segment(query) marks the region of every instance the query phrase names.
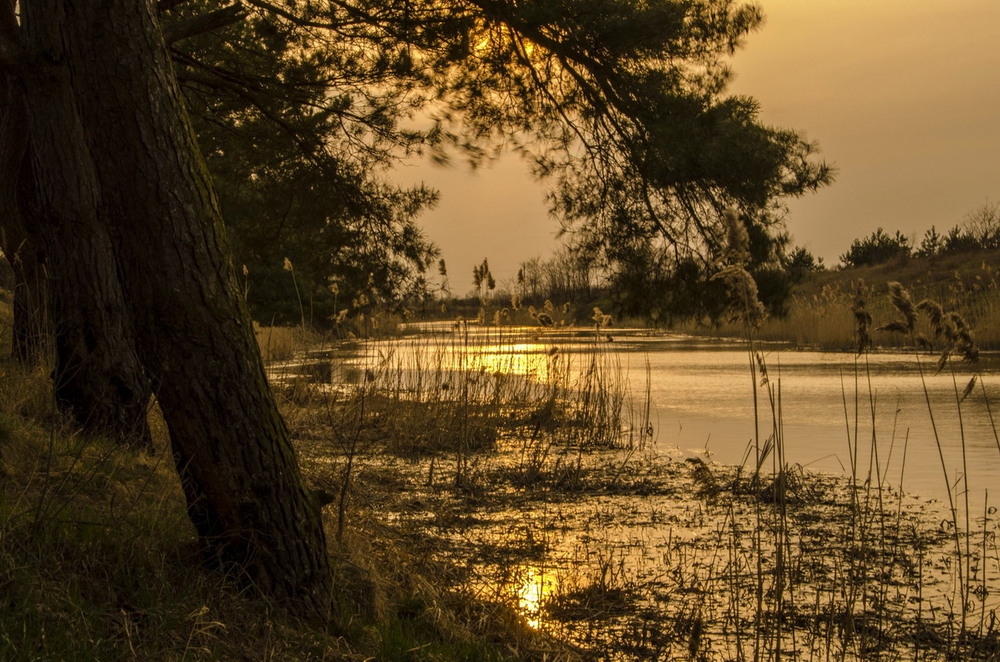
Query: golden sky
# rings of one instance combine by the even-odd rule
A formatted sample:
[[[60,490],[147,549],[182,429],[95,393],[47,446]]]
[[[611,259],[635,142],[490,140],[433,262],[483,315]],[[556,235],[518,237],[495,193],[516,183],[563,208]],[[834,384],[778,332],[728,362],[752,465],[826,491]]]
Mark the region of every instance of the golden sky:
[[[767,21],[731,61],[735,76],[730,91],[759,99],[765,123],[796,130],[819,143],[822,155],[838,169],[835,184],[792,204],[788,224],[794,242],[807,247],[833,267],[854,238],[866,235],[877,226],[911,235],[916,244],[932,224],[941,232],[959,223],[967,212],[989,201],[1000,202],[1000,0],[761,0]],[[552,251],[559,222],[546,214],[542,189],[528,177],[525,165],[512,155],[473,174],[461,165],[447,169],[428,165],[409,166],[400,173],[404,181],[423,181],[442,190],[442,204],[423,216],[423,227],[443,251],[456,292],[471,286],[471,268],[487,256],[498,280],[511,279],[521,261]]]

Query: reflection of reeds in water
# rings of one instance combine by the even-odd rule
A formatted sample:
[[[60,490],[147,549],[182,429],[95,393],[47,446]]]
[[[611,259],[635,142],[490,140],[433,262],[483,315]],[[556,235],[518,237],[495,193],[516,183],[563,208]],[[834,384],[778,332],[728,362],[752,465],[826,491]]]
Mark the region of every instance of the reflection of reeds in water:
[[[887,475],[892,456],[907,453],[908,435],[901,420],[888,440],[877,435],[875,422],[894,411],[871,387],[865,342],[861,342],[854,372],[845,376],[843,404],[850,473],[846,480],[812,476],[785,461],[787,439],[782,424],[781,364],[761,351],[754,335],[748,347],[749,369],[758,404],[757,430],[745,468],[732,469],[701,463],[662,463],[624,451],[598,470],[592,460],[605,450],[648,442],[648,399],[632,401],[614,358],[599,342],[576,354],[550,336],[536,341],[519,330],[461,325],[450,335],[394,346],[371,342],[354,392],[333,392],[338,426],[362,440],[343,447],[351,452],[369,449],[418,461],[423,489],[455,496],[454,511],[422,496],[420,510],[442,508],[429,515],[441,536],[460,534],[463,546],[451,556],[500,586],[486,595],[519,606],[533,625],[556,630],[610,659],[801,660],[898,660],[997,659],[1000,649],[995,592],[1000,571],[995,512],[985,496],[972,498],[964,481],[970,467],[949,467],[942,454],[942,473],[952,499],[944,516],[904,495],[905,475]],[[952,369],[951,357],[972,355],[962,346],[964,326],[930,304],[916,303],[894,288],[887,309],[915,339],[921,324],[942,328],[937,344],[951,353],[942,368]],[[844,317],[859,337],[872,334],[870,288],[860,288],[852,297]],[[638,543],[631,532],[613,540],[630,511],[644,505],[664,511],[634,525],[646,539]],[[956,416],[963,417],[962,397],[985,397],[985,388],[966,393],[955,378]],[[614,511],[602,519],[592,512],[607,495],[618,495]],[[580,535],[576,552],[558,549],[560,537]],[[926,405],[933,418],[944,405],[927,396]],[[494,525],[474,524],[494,512]],[[469,582],[483,592],[484,578]]]
[[[370,393],[384,400],[396,412],[423,413],[424,420],[400,420],[407,427],[390,435],[396,451],[414,453],[450,451],[462,454],[491,448],[504,431],[526,433],[529,439],[539,439],[543,430],[560,444],[582,450],[595,447],[620,448],[638,445],[649,435],[648,406],[637,408],[631,401],[630,390],[614,354],[604,352],[599,343],[580,343],[571,352],[548,340],[529,335],[528,330],[505,327],[476,327],[458,322],[452,334],[423,336],[411,341],[389,345],[374,344],[365,359]]]
[[[813,659],[995,659],[1000,652],[996,602],[986,600],[1000,575],[1000,560],[996,556],[995,521],[986,493],[981,517],[975,517],[970,507],[961,402],[972,390],[953,382],[962,447],[961,468],[954,474],[946,464],[934,417],[939,404],[932,402],[925,384],[924,393],[948,494],[948,514],[937,529],[905,514],[912,505],[903,494],[904,481],[901,469],[898,490],[890,488],[885,470],[898,439],[890,439],[887,453],[873,423],[880,414],[867,360],[868,330],[871,320],[861,293],[853,304],[857,330],[858,359],[852,391],[845,388],[844,406],[850,467],[845,520],[828,528],[823,547],[811,550],[803,542],[802,521],[790,526],[790,496],[799,477],[782,459],[785,440],[781,430],[780,379],[772,380],[757,353],[755,388],[765,389],[765,416],[774,423],[765,444],[757,446],[773,458],[771,477],[763,488],[761,451],[752,472],[745,478],[739,473],[730,496],[735,499],[742,490],[754,495],[753,526],[748,546],[738,523],[736,500],[730,503],[725,527],[720,527],[719,545],[728,549],[727,566],[716,574],[729,598],[723,648],[735,653],[735,659],[775,659],[784,651]],[[890,303],[899,318],[882,328],[915,337],[918,309],[927,312],[936,327],[950,319],[951,329],[939,332],[949,340],[937,365],[942,368],[953,353],[973,361],[977,355],[965,322],[932,302],[913,303],[905,289],[896,283],[890,285]],[[859,436],[870,434],[869,458],[859,457]],[[862,408],[871,424],[869,431],[860,424]],[[753,622],[741,626],[749,612]],[[915,358],[923,376],[919,353]]]

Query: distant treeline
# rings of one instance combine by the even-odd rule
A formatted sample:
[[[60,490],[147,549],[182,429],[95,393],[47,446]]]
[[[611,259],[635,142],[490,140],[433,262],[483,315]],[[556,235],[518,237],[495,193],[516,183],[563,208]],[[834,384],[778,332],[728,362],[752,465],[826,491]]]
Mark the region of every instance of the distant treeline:
[[[433,311],[424,305],[419,313],[471,317],[483,314],[486,322],[508,311],[512,320],[520,308],[542,311],[547,304],[557,322],[590,323],[594,306],[618,319],[641,320],[667,326],[693,320],[712,324],[726,320],[732,297],[727,285],[717,276],[720,266],[691,257],[681,257],[650,242],[631,246],[614,261],[602,260],[578,246],[565,246],[549,259],[535,258],[521,264],[515,281],[497,286],[485,260],[473,270],[473,290],[464,297],[454,297],[449,290]],[[898,231],[891,235],[880,227],[867,236],[853,241],[850,249],[841,256],[837,269],[877,265],[897,259],[918,258],[1000,249],[1000,204],[988,203],[967,214],[963,221],[942,234],[932,226],[917,245],[907,236]],[[771,316],[780,317],[786,314],[793,287],[813,272],[827,270],[822,260],[803,247],[790,248],[787,235],[754,235],[750,226],[750,258],[744,266],[757,285],[757,295]]]
[[[909,237],[898,231],[893,235],[889,235],[880,227],[867,237],[854,240],[849,250],[839,258],[844,267],[874,266],[897,258],[914,257],[931,257],[939,255],[954,254],[978,250],[995,250],[1000,248],[1000,203],[987,203],[967,214],[963,221],[942,235],[934,225],[926,231],[919,245],[914,246]]]
[[[480,317],[487,322],[504,320],[530,322],[531,312],[556,311],[541,318],[558,323],[590,323],[595,306],[619,320],[637,320],[665,326],[692,321],[712,324],[725,321],[732,302],[730,289],[719,276],[726,263],[705,259],[692,252],[683,254],[664,242],[632,239],[614,247],[614,251],[596,250],[585,242],[567,243],[549,258],[534,258],[521,263],[515,279],[497,283],[486,258],[467,274],[450,273],[443,259],[436,262],[436,278],[410,276],[408,287],[382,288],[366,268],[357,271],[367,277],[330,279],[326,273],[305,274],[288,261],[276,273],[275,282],[283,282],[286,288],[270,291],[250,275],[247,286],[257,316],[265,323],[300,323],[319,328],[356,329],[359,321],[379,313],[392,312],[424,318]],[[894,260],[1000,249],[1000,204],[988,203],[967,214],[963,220],[943,234],[932,226],[918,243],[897,230],[892,234],[880,227],[867,236],[856,239],[840,258],[837,270],[881,264]],[[772,317],[785,316],[793,288],[811,273],[828,269],[824,262],[804,247],[792,247],[788,234],[743,219],[749,239],[749,255],[741,265],[752,278],[760,301]],[[397,277],[385,280],[399,284],[406,281],[406,269],[397,265]]]

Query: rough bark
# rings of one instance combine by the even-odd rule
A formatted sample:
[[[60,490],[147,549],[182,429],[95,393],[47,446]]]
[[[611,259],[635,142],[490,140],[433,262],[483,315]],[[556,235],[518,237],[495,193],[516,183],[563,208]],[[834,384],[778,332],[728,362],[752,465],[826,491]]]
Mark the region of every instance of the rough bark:
[[[152,1],[108,0],[100,2],[67,3],[67,36],[76,99],[96,162],[127,300],[133,316],[139,354],[153,381],[170,435],[189,510],[209,560],[303,615],[324,616],[331,605],[332,579],[319,504],[304,486],[290,439],[268,385],[247,310],[243,304],[225,243],[223,223],[207,172],[185,112]],[[24,0],[24,4],[52,6],[62,4],[56,0]]]
[[[44,344],[46,313],[43,273],[35,248],[29,241],[21,210],[18,203],[18,182],[23,180],[27,151],[27,119],[25,115],[22,96],[12,76],[0,71],[0,247],[11,266],[14,277],[11,352],[12,357],[23,364],[34,365],[42,358]],[[12,0],[3,0],[0,4],[0,35],[12,40],[18,35]]]
[[[0,202],[0,246],[11,267],[14,279],[12,296],[11,357],[23,366],[32,367],[41,364],[48,356],[50,330],[47,299],[46,295],[47,287],[42,259],[34,243],[29,240],[19,209]],[[0,179],[6,176],[5,168],[0,167]],[[0,139],[0,150],[4,149],[2,137]]]
[[[23,96],[19,104],[15,94],[7,105],[7,117],[15,117],[23,107],[23,122],[31,141],[27,148],[29,168],[18,190],[17,202],[24,224],[24,243],[44,256],[48,306],[55,351],[54,388],[57,401],[86,431],[111,436],[124,442],[149,445],[150,435],[146,415],[151,392],[134,348],[132,330],[120,282],[117,265],[105,219],[101,217],[99,184],[76,106],[63,46],[57,2],[40,17],[36,3],[23,3],[23,43],[35,59],[20,70],[14,91]]]

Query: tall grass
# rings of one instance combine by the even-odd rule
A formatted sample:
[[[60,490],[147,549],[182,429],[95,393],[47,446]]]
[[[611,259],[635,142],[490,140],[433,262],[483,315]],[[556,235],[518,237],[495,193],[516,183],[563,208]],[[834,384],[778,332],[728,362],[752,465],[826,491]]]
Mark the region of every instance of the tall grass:
[[[871,315],[883,319],[892,316],[894,309],[884,286],[875,284],[890,281],[905,282],[916,300],[931,299],[960,314],[976,329],[978,346],[987,349],[1000,349],[1000,269],[984,256],[982,261],[931,264],[914,259],[912,267],[856,269],[816,276],[793,293],[788,302],[786,314],[767,318],[757,330],[755,336],[758,340],[788,342],[799,347],[813,347],[848,352],[855,344],[855,329],[852,319],[853,301],[859,294],[869,302]],[[715,324],[694,320],[674,326],[675,331],[696,334],[710,334],[738,338],[744,337],[744,325],[738,321],[725,321]],[[876,346],[907,347],[910,339],[896,334],[876,331],[873,335]],[[930,335],[931,327],[925,320],[919,320],[915,334]]]
[[[521,480],[529,482],[580,468],[588,451],[606,449],[638,449],[648,444],[653,434],[648,397],[634,400],[616,355],[605,350],[606,341],[560,344],[560,335],[521,327],[481,325],[460,321],[432,333],[390,342],[372,340],[355,346],[359,356],[345,367],[342,356],[316,359],[329,368],[318,372],[321,383],[313,383],[311,376],[275,372],[278,391],[286,397],[287,415],[294,429],[337,439],[337,430],[356,429],[359,440],[348,455],[348,463],[357,452],[382,453],[414,460],[429,459],[427,482],[447,475],[455,485],[473,486],[482,475],[491,454],[505,457],[503,471],[510,471],[512,456]],[[331,388],[327,383],[336,373],[353,386]]]
[[[744,467],[722,467],[697,461],[678,465],[649,455],[633,462],[627,434],[637,435],[649,418],[631,418],[624,412],[644,409],[641,403],[624,404],[628,390],[615,381],[614,360],[600,344],[568,370],[556,358],[573,356],[563,347],[534,365],[538,375],[559,385],[540,386],[524,378],[523,343],[507,329],[494,329],[475,338],[460,327],[448,342],[418,340],[418,350],[373,347],[365,376],[369,399],[379,392],[403,421],[412,421],[411,402],[430,406],[422,421],[462,420],[478,409],[487,429],[500,424],[498,434],[475,446],[469,417],[436,440],[405,442],[406,449],[422,448],[419,484],[407,483],[416,501],[386,507],[404,528],[428,521],[421,530],[459,538],[454,547],[438,541],[434,552],[475,565],[473,586],[491,585],[490,594],[524,606],[525,580],[536,583],[528,617],[541,628],[553,628],[601,659],[810,660],[990,660],[1000,656],[1000,623],[991,593],[1000,577],[995,511],[986,499],[973,501],[963,481],[971,467],[942,465],[942,478],[953,498],[944,512],[905,495],[907,433],[881,439],[875,424],[887,410],[872,386],[865,345],[857,356],[854,373],[844,375],[845,444],[850,463],[847,479],[812,475],[786,461],[788,443],[807,443],[784,434],[781,364],[763,354],[753,333],[748,343],[748,377],[757,401],[755,431]],[[628,488],[613,492],[587,472],[586,458],[617,446]],[[854,294],[847,311],[855,348],[860,334],[871,335],[870,307],[902,314],[899,301],[870,302],[863,292]],[[589,420],[604,420],[606,432],[595,442],[572,431],[580,408],[593,408],[596,394],[613,404]],[[405,424],[384,428],[387,445],[406,438]],[[490,467],[491,459],[513,447],[525,449],[504,465]],[[966,416],[961,398],[977,396],[955,383],[956,416]],[[630,525],[628,513],[649,504],[650,520]],[[887,474],[894,453],[904,456],[898,476]],[[927,396],[926,407],[935,418],[941,405]],[[657,542],[636,542],[635,528],[646,538],[665,537]],[[579,546],[559,542],[566,535],[581,537]],[[456,502],[440,491],[451,484]],[[435,459],[456,462],[446,471]]]

